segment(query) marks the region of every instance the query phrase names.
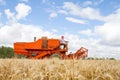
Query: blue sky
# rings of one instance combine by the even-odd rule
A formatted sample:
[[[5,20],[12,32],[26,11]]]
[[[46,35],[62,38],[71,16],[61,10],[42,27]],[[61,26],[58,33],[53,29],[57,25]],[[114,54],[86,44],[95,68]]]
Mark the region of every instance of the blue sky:
[[[119,34],[120,28],[120,0],[0,0],[0,45],[11,46],[13,46],[13,43],[19,41],[33,41],[33,37],[35,36],[38,38],[43,37],[41,36],[46,36],[50,38],[60,38],[61,35],[64,35],[67,41],[68,40],[69,42],[69,51],[75,52],[76,50],[82,46],[88,48],[89,52],[89,57],[112,57],[120,59],[119,54],[120,56],[120,37],[119,39],[120,33]]]

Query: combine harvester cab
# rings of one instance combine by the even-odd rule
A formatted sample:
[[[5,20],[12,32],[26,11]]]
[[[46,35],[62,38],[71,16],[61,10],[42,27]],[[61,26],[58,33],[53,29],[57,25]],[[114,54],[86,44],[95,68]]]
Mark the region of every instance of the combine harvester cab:
[[[67,55],[66,54],[68,51],[68,42],[66,42],[66,44],[64,48],[61,48],[62,45],[61,44],[59,39],[47,39],[47,37],[43,37],[40,39],[37,40],[37,42],[35,37],[34,42],[15,42],[14,45],[14,53],[17,54],[23,55],[29,58],[35,59],[39,59],[50,58],[57,57],[61,59],[71,59],[75,58],[78,59],[82,57],[88,57],[86,56],[88,51],[88,50],[84,48],[84,51],[83,48],[80,48],[76,53]]]

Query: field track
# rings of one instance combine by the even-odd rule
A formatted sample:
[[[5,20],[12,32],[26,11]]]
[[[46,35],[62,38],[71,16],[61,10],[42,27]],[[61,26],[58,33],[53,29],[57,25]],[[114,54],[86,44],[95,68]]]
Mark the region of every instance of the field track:
[[[54,59],[50,60],[39,60],[21,59],[0,59],[0,80],[120,80],[120,61],[118,60],[58,60]]]

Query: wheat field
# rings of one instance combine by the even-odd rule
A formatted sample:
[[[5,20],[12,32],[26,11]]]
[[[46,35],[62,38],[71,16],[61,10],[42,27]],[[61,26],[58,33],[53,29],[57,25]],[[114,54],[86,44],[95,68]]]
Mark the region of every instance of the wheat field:
[[[120,61],[118,60],[59,60],[55,59],[49,60],[39,60],[21,59],[0,59],[0,80],[120,80]]]

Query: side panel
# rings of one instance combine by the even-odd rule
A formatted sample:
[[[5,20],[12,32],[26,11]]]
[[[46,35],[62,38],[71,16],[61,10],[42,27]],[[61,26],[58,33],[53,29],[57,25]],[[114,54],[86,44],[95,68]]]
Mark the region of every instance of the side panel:
[[[57,39],[49,39],[48,42],[48,49],[54,49],[59,47],[60,45],[60,41]]]
[[[18,42],[14,43],[14,53],[19,54],[23,54],[28,55],[28,53],[27,49],[41,49],[42,45],[41,46],[42,40],[40,39],[34,42]]]
[[[40,39],[34,42],[29,42],[25,43],[25,49],[41,49],[42,47],[42,40]]]
[[[25,54],[23,55],[27,54],[27,51],[25,49],[25,44],[27,43],[23,42],[18,42],[14,43],[14,53],[19,54]]]

